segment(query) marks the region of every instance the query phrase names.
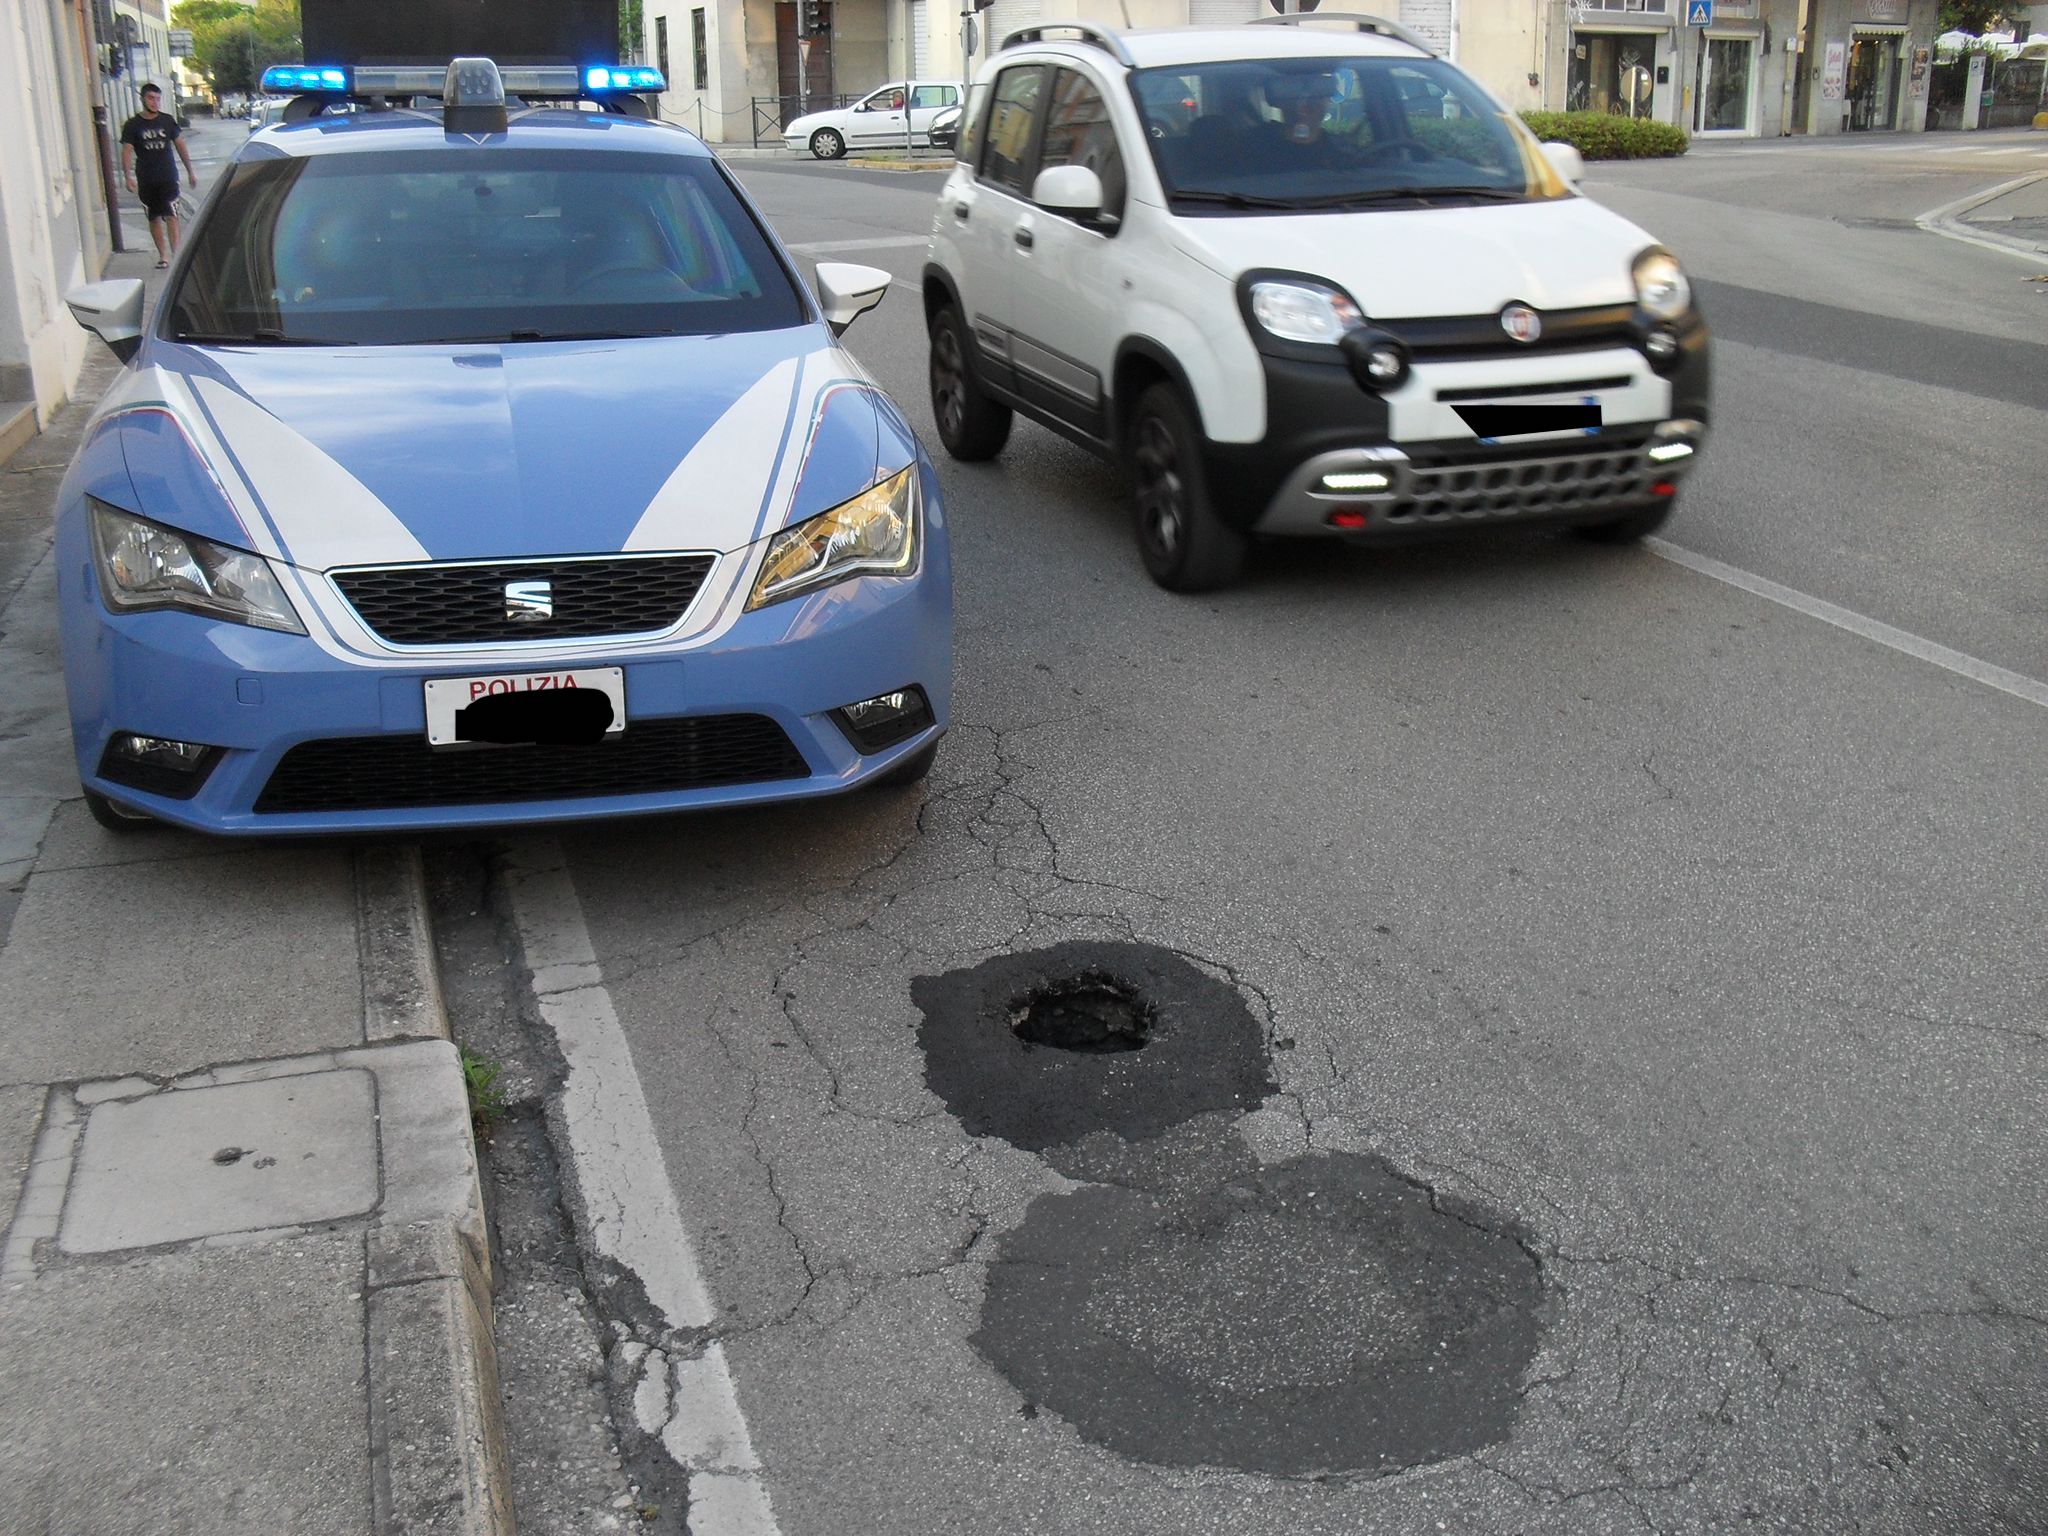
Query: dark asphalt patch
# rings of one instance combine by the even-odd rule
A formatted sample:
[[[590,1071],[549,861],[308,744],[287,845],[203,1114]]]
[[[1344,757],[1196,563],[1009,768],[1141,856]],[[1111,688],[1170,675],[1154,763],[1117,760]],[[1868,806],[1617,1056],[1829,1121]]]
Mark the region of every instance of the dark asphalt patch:
[[[997,1136],[1026,1151],[1042,1152],[1102,1132],[1129,1142],[1148,1140],[1199,1115],[1219,1110],[1251,1111],[1275,1088],[1266,1063],[1260,1026],[1233,987],[1213,979],[1169,951],[1142,945],[1071,943],[1040,951],[997,957],[973,968],[912,980],[912,999],[924,1015],[918,1037],[926,1056],[926,1082],[971,1134]],[[1077,983],[1120,985],[1150,1008],[1141,1049],[1081,1051],[1048,1048],[1020,1036],[1016,1019],[1052,989]]]
[[[1097,1185],[1035,1201],[990,1268],[981,1324],[972,1343],[1023,1395],[1027,1417],[1049,1408],[1093,1443],[1156,1464],[1228,1467],[1282,1476],[1378,1475],[1479,1450],[1505,1438],[1542,1324],[1542,1275],[1510,1221],[1438,1199],[1374,1157],[1314,1153],[1266,1170],[1226,1169],[1204,1189],[1180,1193]]]

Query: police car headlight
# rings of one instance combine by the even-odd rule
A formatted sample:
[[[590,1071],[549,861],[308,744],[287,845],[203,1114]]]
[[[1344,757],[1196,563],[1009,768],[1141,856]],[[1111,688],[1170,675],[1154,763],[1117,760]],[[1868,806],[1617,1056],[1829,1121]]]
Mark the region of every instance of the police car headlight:
[[[1262,328],[1279,339],[1301,343],[1334,345],[1350,329],[1363,323],[1363,316],[1350,297],[1334,287],[1318,283],[1290,280],[1260,280],[1250,284],[1250,313]]]
[[[1657,320],[1675,320],[1691,309],[1692,297],[1690,285],[1674,255],[1659,247],[1652,247],[1642,252],[1634,261],[1633,272],[1639,307],[1648,315]]]
[[[917,467],[914,463],[850,501],[774,535],[747,605],[749,611],[814,588],[861,575],[908,575],[916,565],[920,506]]]
[[[88,500],[102,590],[110,606],[119,610],[179,609],[273,630],[302,634],[306,632],[269,563],[256,555],[171,529],[94,499]]]

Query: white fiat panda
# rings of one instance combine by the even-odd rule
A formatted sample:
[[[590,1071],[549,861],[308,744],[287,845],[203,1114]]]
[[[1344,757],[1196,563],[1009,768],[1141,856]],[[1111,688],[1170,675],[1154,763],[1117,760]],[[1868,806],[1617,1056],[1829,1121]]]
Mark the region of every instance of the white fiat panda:
[[[1708,336],[1679,262],[1637,227],[1578,194],[1579,154],[1567,145],[1540,145],[1514,114],[1403,27],[1374,17],[1317,13],[1233,26],[1116,33],[1084,23],[1049,24],[1011,35],[980,73],[935,220],[923,282],[932,402],[943,444],[956,459],[987,460],[1002,449],[1017,411],[1125,466],[1135,494],[1137,540],[1150,575],[1172,591],[1209,589],[1234,579],[1253,538],[1320,535],[1384,542],[1512,520],[1570,525],[1603,540],[1639,539],[1662,523],[1707,430]]]

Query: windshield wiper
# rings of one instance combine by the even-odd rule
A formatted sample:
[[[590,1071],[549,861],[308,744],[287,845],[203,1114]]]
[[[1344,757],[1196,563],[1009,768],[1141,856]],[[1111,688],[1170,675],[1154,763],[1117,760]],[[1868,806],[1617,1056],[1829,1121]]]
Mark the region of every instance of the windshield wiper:
[[[337,346],[348,344],[334,339],[292,336],[272,328],[258,328],[249,333],[231,334],[179,330],[173,333],[173,339],[180,342],[199,344],[288,346]]]
[[[1300,200],[1209,189],[1177,189],[1170,194],[1175,200],[1208,203],[1229,207],[1294,210],[1305,206]]]
[[[1306,209],[1337,209],[1391,202],[1415,202],[1437,197],[1468,197],[1492,201],[1523,201],[1524,194],[1501,188],[1450,186],[1406,186],[1362,190],[1303,199],[1297,205]]]
[[[1438,187],[1433,186],[1415,189],[1428,195],[1447,196],[1462,196],[1489,201],[1520,202],[1528,199],[1527,193],[1496,187],[1472,186],[1460,186]]]
[[[499,333],[425,338],[418,345],[487,345],[529,342],[583,341],[672,337],[682,333],[672,330],[618,330],[546,331],[536,328],[517,328],[509,332]]]

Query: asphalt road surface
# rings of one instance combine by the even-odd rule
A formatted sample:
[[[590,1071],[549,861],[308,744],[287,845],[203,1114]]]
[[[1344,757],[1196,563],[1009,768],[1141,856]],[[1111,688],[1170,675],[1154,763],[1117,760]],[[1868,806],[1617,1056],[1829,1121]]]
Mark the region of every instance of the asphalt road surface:
[[[1595,172],[1591,193],[1643,222],[1692,265],[1716,339],[1715,434],[1660,547],[1620,551],[1529,533],[1394,552],[1275,549],[1231,592],[1181,599],[1144,579],[1114,473],[1027,424],[991,465],[941,464],[957,569],[957,720],[926,786],[798,809],[597,827],[505,846],[513,869],[565,864],[697,1266],[766,1501],[738,1524],[801,1536],[906,1532],[2033,1532],[2048,1529],[2048,1158],[2042,1133],[2048,1026],[2048,541],[2042,526],[2048,304],[2023,261],[1913,230],[1912,215],[2026,169],[1994,135],[1979,145],[1759,145]],[[888,267],[902,282],[847,341],[933,445],[917,279],[938,178],[789,161],[740,167],[784,238],[813,253]]]

